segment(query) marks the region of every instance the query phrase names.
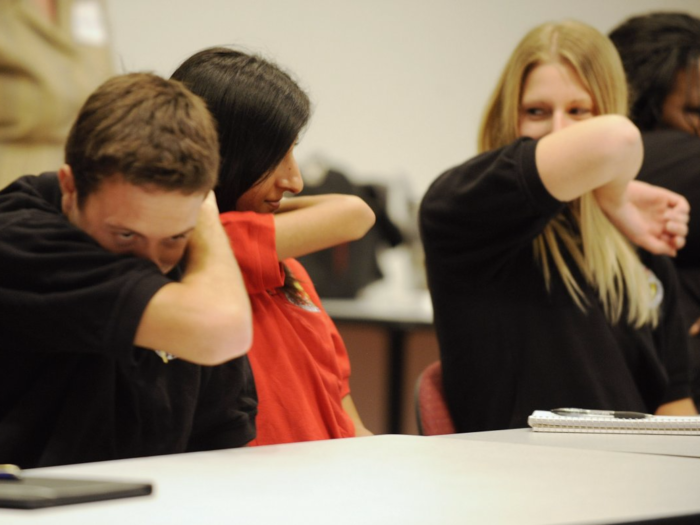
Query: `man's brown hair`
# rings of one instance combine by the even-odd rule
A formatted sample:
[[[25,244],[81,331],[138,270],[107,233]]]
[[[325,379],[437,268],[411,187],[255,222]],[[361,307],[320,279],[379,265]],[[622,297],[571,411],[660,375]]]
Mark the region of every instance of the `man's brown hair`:
[[[68,137],[65,152],[65,160],[72,170],[80,205],[106,179],[118,174],[127,182],[138,186],[151,185],[171,191],[177,190],[186,194],[209,191],[215,185],[219,166],[219,146],[215,124],[204,102],[177,81],[146,73],[132,73],[111,78],[101,85],[88,99],[81,109]]]

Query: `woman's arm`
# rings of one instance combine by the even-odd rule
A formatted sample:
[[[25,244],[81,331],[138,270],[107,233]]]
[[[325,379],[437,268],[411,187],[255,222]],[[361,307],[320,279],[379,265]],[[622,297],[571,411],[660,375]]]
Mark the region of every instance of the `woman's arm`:
[[[348,394],[341,401],[343,408],[353,421],[355,428],[355,437],[361,437],[375,435],[365,427],[354,404],[350,394]]]
[[[561,201],[571,201],[589,192],[593,192],[601,208],[613,224],[634,243],[656,254],[674,255],[685,243],[689,213],[689,206],[687,200],[674,192],[633,180],[640,169],[643,157],[643,146],[639,130],[627,118],[617,115],[604,115],[584,121],[543,137],[537,145],[536,156],[537,168],[543,183],[552,196]]]
[[[643,157],[643,147],[640,132],[627,118],[617,115],[606,115],[585,120],[548,135],[539,140],[536,151],[536,164],[543,183],[551,195],[563,202],[571,201],[591,191],[597,190],[600,195],[610,198],[617,198],[623,193],[628,182],[634,179],[641,166]]]
[[[328,194],[329,195],[295,197],[283,200],[279,211],[274,215],[276,235],[276,248],[280,260],[291,257],[298,257],[363,237],[375,222],[375,216],[371,209],[361,198],[352,195]]]
[[[655,412],[656,415],[674,416],[679,416],[698,415],[698,411],[691,397],[682,399],[663,404]]]

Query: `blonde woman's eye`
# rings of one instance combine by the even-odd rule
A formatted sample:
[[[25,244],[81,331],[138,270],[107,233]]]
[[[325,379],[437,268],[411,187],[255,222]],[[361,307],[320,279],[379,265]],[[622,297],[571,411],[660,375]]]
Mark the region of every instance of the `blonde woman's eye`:
[[[530,117],[541,117],[545,115],[545,111],[541,108],[525,108],[524,111],[525,114]]]
[[[587,108],[574,108],[571,110],[571,114],[574,115],[579,116],[583,116],[587,115],[591,113],[591,110]]]

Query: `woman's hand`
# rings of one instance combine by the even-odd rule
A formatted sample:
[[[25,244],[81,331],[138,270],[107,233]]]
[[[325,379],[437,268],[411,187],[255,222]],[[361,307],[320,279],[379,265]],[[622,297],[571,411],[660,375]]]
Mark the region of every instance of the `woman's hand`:
[[[630,241],[652,253],[674,256],[685,245],[688,228],[690,205],[684,197],[672,191],[636,180],[629,182],[620,199],[615,202],[598,199],[599,204],[610,220]]]
[[[689,329],[689,335],[695,337],[697,337],[700,333],[700,318],[698,318]]]
[[[662,405],[655,411],[655,415],[670,416],[697,416],[698,412],[696,407],[692,398],[684,398],[679,400],[673,401]]]

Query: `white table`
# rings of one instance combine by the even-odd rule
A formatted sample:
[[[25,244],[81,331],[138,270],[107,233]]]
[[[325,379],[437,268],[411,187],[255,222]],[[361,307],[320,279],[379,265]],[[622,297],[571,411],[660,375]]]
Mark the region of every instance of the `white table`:
[[[700,458],[700,436],[635,434],[574,433],[559,433],[535,432],[528,428],[485,432],[479,432],[439,436],[445,438],[478,441],[485,441],[539,446],[626,452]]]
[[[152,481],[155,487],[153,496],[92,503],[30,511],[0,509],[0,524],[100,525],[256,524],[420,525],[579,524],[624,523],[665,517],[694,515],[700,520],[700,465],[696,459],[524,445],[509,443],[413,436],[388,435],[383,436],[178,455],[33,470],[29,474]]]

